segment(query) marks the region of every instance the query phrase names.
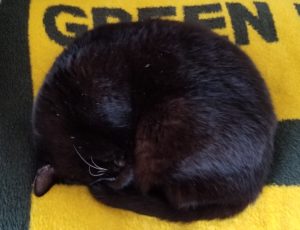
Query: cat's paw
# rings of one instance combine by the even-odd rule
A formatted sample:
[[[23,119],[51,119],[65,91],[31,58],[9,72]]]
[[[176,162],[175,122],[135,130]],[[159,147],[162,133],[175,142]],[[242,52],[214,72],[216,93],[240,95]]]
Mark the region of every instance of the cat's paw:
[[[133,179],[133,172],[131,166],[128,166],[124,168],[116,178],[115,180],[111,181],[107,181],[105,184],[111,188],[115,190],[120,190],[132,183]]]
[[[100,199],[100,200],[105,197],[109,195],[111,193],[111,189],[102,184],[90,184],[89,187],[89,189],[91,193],[96,199]]]

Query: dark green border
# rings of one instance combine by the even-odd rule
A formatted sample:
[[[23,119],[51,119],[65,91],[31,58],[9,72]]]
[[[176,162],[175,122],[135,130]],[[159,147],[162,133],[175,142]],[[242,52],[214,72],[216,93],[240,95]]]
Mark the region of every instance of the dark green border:
[[[30,142],[30,117],[32,102],[32,90],[30,72],[28,41],[28,28],[29,0],[2,0],[0,6],[0,171],[1,175],[0,180],[0,229],[14,230],[28,229],[29,217],[31,184],[34,166],[33,161],[33,154]]]
[[[275,145],[274,160],[272,170],[269,178],[269,183],[273,183],[279,185],[300,185],[300,120],[287,120],[279,123],[278,127],[275,141]]]

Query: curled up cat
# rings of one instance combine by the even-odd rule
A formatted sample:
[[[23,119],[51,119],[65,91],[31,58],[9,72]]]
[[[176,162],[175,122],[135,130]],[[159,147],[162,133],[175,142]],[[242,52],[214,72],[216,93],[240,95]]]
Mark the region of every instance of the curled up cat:
[[[86,33],[68,46],[56,60],[47,75],[34,103],[32,120],[34,145],[38,158],[38,169],[34,183],[34,191],[37,196],[43,195],[56,183],[86,184],[95,198],[108,205],[172,221],[188,221],[229,217],[243,210],[258,197],[269,173],[273,152],[273,141],[277,123],[269,93],[262,77],[248,56],[233,44],[200,25],[194,25],[173,21],[150,20],[143,22],[112,24],[98,27]]]

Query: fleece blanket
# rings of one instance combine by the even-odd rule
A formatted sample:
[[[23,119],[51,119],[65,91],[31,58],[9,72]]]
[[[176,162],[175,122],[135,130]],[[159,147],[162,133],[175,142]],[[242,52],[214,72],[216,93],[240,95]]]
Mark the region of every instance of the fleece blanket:
[[[155,229],[159,230],[178,229],[229,229],[267,229],[274,230],[285,229],[292,230],[300,229],[300,18],[300,0],[261,0],[257,1],[245,0],[156,0],[101,0],[97,1],[91,0],[0,0],[0,173],[0,229],[86,229],[90,230],[95,229]],[[279,122],[275,143],[275,159],[268,182],[257,201],[240,214],[226,220],[198,221],[186,224],[169,222],[109,207],[94,200],[85,187],[79,186],[55,185],[44,197],[38,198],[32,195],[31,185],[35,168],[35,158],[30,139],[30,115],[33,101],[46,73],[57,56],[74,38],[83,32],[101,24],[143,20],[148,18],[162,18],[201,23],[238,45],[253,59],[269,87]]]

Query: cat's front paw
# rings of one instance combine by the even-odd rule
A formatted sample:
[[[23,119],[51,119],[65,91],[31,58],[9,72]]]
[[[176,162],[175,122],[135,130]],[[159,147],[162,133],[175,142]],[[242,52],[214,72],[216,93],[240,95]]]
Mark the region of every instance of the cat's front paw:
[[[115,179],[115,180],[105,182],[106,185],[115,190],[120,190],[132,183],[133,179],[133,172],[131,166],[126,166]]]

